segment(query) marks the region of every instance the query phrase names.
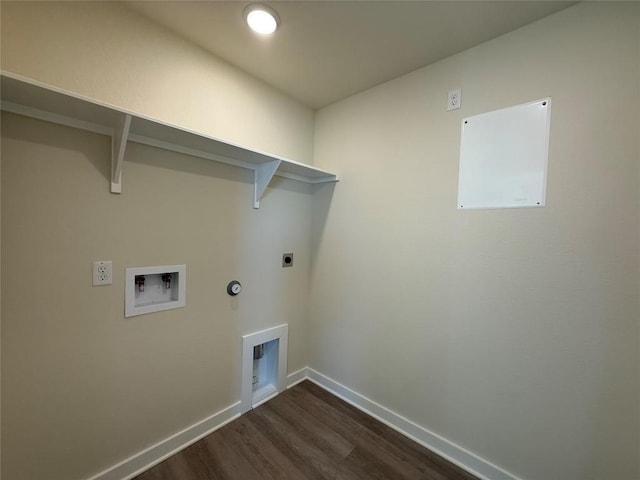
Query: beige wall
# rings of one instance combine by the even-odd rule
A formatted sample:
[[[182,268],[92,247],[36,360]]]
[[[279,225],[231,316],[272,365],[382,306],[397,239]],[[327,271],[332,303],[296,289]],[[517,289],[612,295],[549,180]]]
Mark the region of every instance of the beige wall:
[[[318,112],[313,153],[313,112],[115,3],[2,2],[2,69],[195,130],[301,161],[341,173],[338,187],[320,186],[312,198],[306,185],[278,178],[257,211],[251,209],[251,172],[133,144],[128,147],[124,169],[125,189],[121,196],[108,194],[109,140],[105,137],[7,114],[2,116],[2,475],[7,479],[83,479],[239,399],[240,335],[284,321],[290,324],[289,372],[307,365],[307,338],[313,339],[310,366],[527,480],[626,479],[639,477],[639,232],[640,16],[638,4],[583,4]],[[547,207],[538,210],[455,211],[460,118],[539,98],[553,96]],[[187,308],[123,319],[124,267],[186,262],[188,270]],[[114,286],[91,288],[91,261],[114,260]],[[463,110],[444,113],[446,91],[458,86],[463,88]],[[232,301],[223,290],[232,277],[244,282],[243,294]],[[280,254],[296,251],[295,269],[280,269]],[[305,325],[310,277],[312,326]]]
[[[125,192],[120,196],[108,194],[109,138],[9,115],[2,115],[3,203],[2,273],[13,281],[3,283],[2,326],[2,475],[9,479],[83,479],[121,460],[240,399],[240,335],[285,322],[289,324],[289,372],[306,366],[305,337],[309,268],[311,198],[309,186],[276,178],[257,211],[252,209],[252,172],[132,144],[128,145],[124,166]],[[313,111],[115,2],[1,2],[1,69],[228,141],[311,164],[313,137]],[[188,272],[187,308],[124,320],[123,315],[124,267],[186,263]],[[102,258],[114,261],[114,286],[91,288],[91,262]],[[225,292],[226,283],[236,277],[246,286],[240,298],[231,301]],[[280,269],[280,254],[294,250],[297,262],[293,269]]]
[[[8,480],[65,480],[84,479],[240,399],[241,335],[283,323],[289,323],[289,372],[306,366],[305,326],[307,317],[311,214],[310,186],[299,182],[278,178],[262,200],[260,211],[252,208],[252,171],[135,144],[128,145],[124,167],[126,190],[120,195],[109,194],[110,140],[102,136],[5,113],[2,118],[2,277],[9,280],[2,284],[2,394],[3,476]],[[124,271],[126,267],[186,263],[187,267],[187,307],[124,319]],[[114,280],[113,286],[91,287],[92,260],[113,260]],[[226,294],[226,284],[236,278],[245,286],[241,295],[233,299]],[[281,269],[281,253],[296,252],[295,268]]]
[[[313,111],[289,98],[139,15],[116,2],[15,2],[1,1],[1,50],[2,69],[87,96],[128,110],[147,115],[228,141],[305,163],[311,163],[313,126]]]
[[[2,309],[1,298],[1,258],[2,260],[1,251],[1,199],[0,202],[0,465],[2,464],[2,460],[3,452],[1,441],[2,435],[2,427],[1,429],[2,421],[2,380],[1,382],[2,376],[2,334],[1,336],[2,328],[1,313]],[[1,159],[2,155],[0,150],[0,200],[1,198]],[[2,476],[1,466],[0,469],[0,480],[1,480]],[[1,119],[0,121],[0,130],[1,128]],[[1,137],[0,140],[1,143]]]
[[[340,172],[341,182],[334,190],[322,186],[315,195],[310,338],[314,340],[309,366],[526,480],[628,480],[638,477],[639,413],[639,180],[640,148],[637,140],[640,122],[639,56],[640,4],[583,3],[512,33],[321,110],[317,115],[314,160],[319,167]],[[547,206],[539,209],[456,211],[460,122],[463,117],[547,97],[553,97],[548,180]],[[462,110],[445,113],[447,90],[462,86]]]

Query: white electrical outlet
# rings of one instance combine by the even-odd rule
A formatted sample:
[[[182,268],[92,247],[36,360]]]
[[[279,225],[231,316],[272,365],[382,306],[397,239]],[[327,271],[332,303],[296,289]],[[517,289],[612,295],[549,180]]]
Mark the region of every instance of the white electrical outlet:
[[[112,261],[94,261],[93,264],[93,286],[107,285],[111,285],[113,283],[112,278]]]
[[[461,90],[459,87],[458,89],[452,90],[448,92],[447,112],[449,111],[461,108]]]

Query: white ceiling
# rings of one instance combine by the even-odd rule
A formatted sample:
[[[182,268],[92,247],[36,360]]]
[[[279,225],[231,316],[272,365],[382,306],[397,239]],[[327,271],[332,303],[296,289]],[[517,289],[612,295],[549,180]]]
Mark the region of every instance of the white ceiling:
[[[272,37],[264,37],[252,33],[244,23],[243,10],[247,5],[258,1],[126,1],[126,5],[232,64],[313,108],[319,108],[474,46],[567,7],[575,2],[561,1],[264,1],[279,12],[281,26]]]

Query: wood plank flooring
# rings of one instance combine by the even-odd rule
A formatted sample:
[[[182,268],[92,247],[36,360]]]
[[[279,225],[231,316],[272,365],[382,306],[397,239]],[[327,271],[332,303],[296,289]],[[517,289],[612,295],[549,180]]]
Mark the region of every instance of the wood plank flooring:
[[[365,414],[309,381],[304,381],[218,430],[135,478],[135,480],[294,480],[478,480],[473,476]]]

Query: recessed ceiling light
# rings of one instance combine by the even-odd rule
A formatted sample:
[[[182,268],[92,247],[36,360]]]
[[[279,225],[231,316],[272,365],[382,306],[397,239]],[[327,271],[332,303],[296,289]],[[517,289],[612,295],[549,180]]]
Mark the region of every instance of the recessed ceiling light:
[[[247,23],[252,30],[261,34],[272,34],[278,27],[280,22],[277,12],[270,7],[260,4],[251,4],[244,11],[244,15]]]

